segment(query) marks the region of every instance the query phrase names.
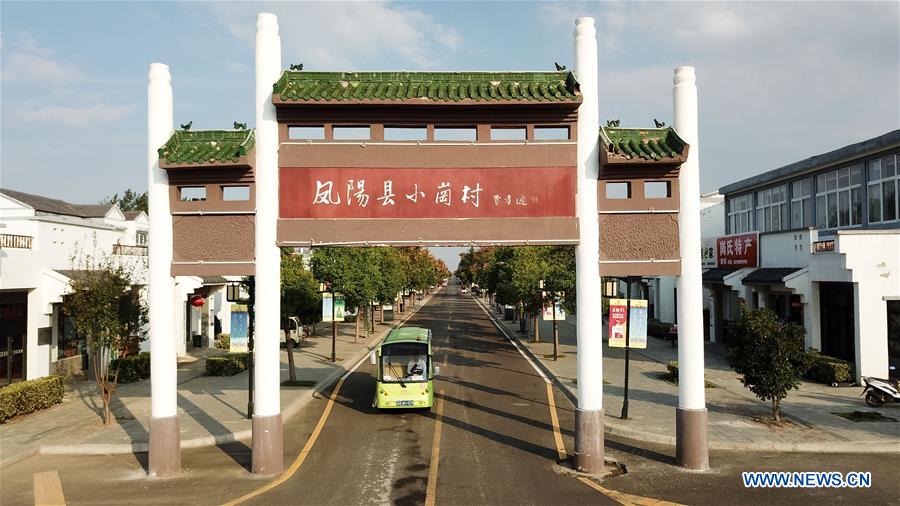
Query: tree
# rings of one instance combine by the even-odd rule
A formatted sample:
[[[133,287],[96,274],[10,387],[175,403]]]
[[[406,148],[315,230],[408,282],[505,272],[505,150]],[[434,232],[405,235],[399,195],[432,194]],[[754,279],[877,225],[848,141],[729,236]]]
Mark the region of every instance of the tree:
[[[320,318],[319,305],[318,283],[311,272],[304,264],[302,256],[293,254],[289,249],[281,249],[281,312],[283,319],[282,328],[287,329],[291,328],[286,320],[288,316],[297,316],[302,324],[313,324]]]
[[[101,204],[117,204],[122,211],[142,211],[146,213],[148,212],[148,192],[139,193],[128,188],[120,198],[118,192],[111,197],[104,198]]]
[[[375,266],[373,248],[347,248],[325,247],[314,249],[311,261],[312,272],[318,281],[332,283],[333,290],[343,295],[346,307],[355,307],[359,309],[367,305],[376,297],[377,281],[379,275]],[[357,319],[361,316],[357,310]]]
[[[375,293],[375,297],[381,304],[388,303],[393,303],[398,294],[404,287],[406,280],[403,270],[404,264],[402,260],[401,255],[396,249],[388,247],[380,247],[374,249],[375,269],[378,273]],[[383,309],[382,311],[382,324],[383,322]]]
[[[794,323],[779,321],[775,313],[767,309],[752,309],[742,306],[740,316],[734,325],[729,342],[727,357],[731,366],[741,377],[741,382],[760,399],[771,401],[774,421],[781,421],[780,401],[787,396],[789,390],[799,388],[800,378],[808,367],[808,359],[804,347],[804,328]]]
[[[133,286],[132,274],[129,270],[106,257],[85,257],[79,260],[73,259],[74,273],[70,279],[71,294],[66,296],[64,311],[72,320],[75,332],[86,339],[92,372],[102,397],[104,408],[104,424],[111,424],[110,403],[118,378],[121,361],[117,362],[114,372],[110,366],[111,359],[124,357],[129,352],[129,344],[144,339],[146,334],[145,328],[148,321],[147,308],[141,298],[137,287]]]

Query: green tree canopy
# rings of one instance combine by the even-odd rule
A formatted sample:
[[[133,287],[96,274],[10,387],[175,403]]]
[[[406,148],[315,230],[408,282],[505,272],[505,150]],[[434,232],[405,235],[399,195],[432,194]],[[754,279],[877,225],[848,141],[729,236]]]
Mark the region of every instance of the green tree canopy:
[[[289,329],[287,317],[296,315],[303,324],[312,324],[320,320],[320,297],[318,291],[318,283],[310,271],[304,264],[302,256],[294,254],[289,248],[281,248],[281,300],[282,328]]]
[[[103,199],[102,204],[117,204],[122,211],[142,211],[146,213],[148,212],[148,192],[139,193],[134,191],[129,188],[121,196],[117,193],[110,197]]]

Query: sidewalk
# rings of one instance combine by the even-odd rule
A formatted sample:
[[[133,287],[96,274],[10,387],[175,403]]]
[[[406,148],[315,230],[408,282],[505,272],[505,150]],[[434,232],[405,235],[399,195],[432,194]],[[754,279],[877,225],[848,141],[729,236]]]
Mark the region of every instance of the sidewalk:
[[[73,381],[62,404],[0,426],[0,467],[36,454],[102,454],[146,452],[148,448],[150,408],[150,379],[121,385],[113,398],[112,411],[116,419],[107,427],[102,422],[102,403],[94,381]],[[251,421],[246,418],[248,398],[248,371],[229,377],[204,377],[206,356],[223,353],[219,350],[203,350],[195,355],[196,361],[178,364],[178,401],[182,448],[202,447],[251,438]],[[298,412],[312,399],[315,392],[328,386],[367,355],[391,329],[401,324],[431,299],[429,295],[415,307],[395,316],[395,321],[376,325],[375,334],[367,334],[363,327],[358,342],[354,343],[354,323],[339,323],[336,344],[337,362],[331,363],[331,328],[329,324],[317,325],[317,336],[305,339],[294,353],[297,380],[313,382],[307,387],[281,387],[281,404],[284,422]],[[281,381],[288,381],[287,352],[281,348]]]
[[[783,416],[794,425],[778,428],[753,419],[771,417],[770,403],[759,399],[740,383],[738,376],[728,365],[721,346],[707,343],[705,376],[708,384],[706,394],[709,422],[708,431],[709,449],[866,453],[900,452],[900,404],[890,404],[876,410],[867,406],[860,396],[861,387],[834,387],[805,381],[798,390],[792,390],[782,402]],[[662,377],[667,374],[665,363],[677,359],[677,350],[667,341],[650,337],[646,350],[630,350],[629,415],[627,420],[620,419],[624,388],[624,350],[603,346],[604,405],[606,430],[608,434],[668,445],[675,445],[675,411],[678,401],[678,386]],[[574,316],[558,325],[561,359],[553,362],[552,321],[540,322],[541,343],[533,343],[531,337],[523,338],[517,323],[505,321],[494,311],[494,318],[532,354],[574,403],[576,398],[576,334]],[[835,414],[857,412],[878,412],[896,422],[854,422]]]

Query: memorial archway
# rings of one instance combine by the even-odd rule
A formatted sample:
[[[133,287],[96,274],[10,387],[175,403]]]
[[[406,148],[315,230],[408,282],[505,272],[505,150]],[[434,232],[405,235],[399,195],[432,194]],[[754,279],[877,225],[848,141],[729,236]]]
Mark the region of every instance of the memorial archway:
[[[599,128],[596,39],[592,18],[582,18],[576,24],[575,61],[578,78],[571,72],[314,72],[282,70],[277,20],[272,14],[260,14],[257,25],[256,129],[172,133],[171,86],[167,67],[153,64],[150,75],[151,346],[153,361],[153,413],[151,421],[150,467],[153,474],[166,475],[180,471],[173,358],[168,364],[167,321],[158,318],[171,304],[172,275],[254,275],[256,288],[255,411],[253,418],[253,472],[280,472],[283,465],[278,358],[280,246],[361,246],[576,245],[579,362],[575,460],[579,470],[594,471],[603,467],[602,341],[600,269],[609,275],[679,275],[682,264],[685,232],[679,229],[679,170],[688,158],[688,145],[670,128],[639,129]],[[687,432],[696,462],[686,462],[687,467],[706,467],[705,408],[702,419],[692,418]],[[607,198],[607,183],[627,183],[627,198],[614,202]],[[645,182],[665,183],[667,191],[657,200],[644,195]],[[246,199],[228,199],[237,187]],[[191,191],[204,196],[191,201]],[[700,370],[702,395],[702,340]]]

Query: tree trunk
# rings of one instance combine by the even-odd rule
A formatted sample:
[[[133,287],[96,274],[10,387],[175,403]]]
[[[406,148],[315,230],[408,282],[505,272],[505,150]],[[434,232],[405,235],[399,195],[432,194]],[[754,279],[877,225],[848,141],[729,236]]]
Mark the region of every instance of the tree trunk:
[[[370,335],[375,333],[375,305],[371,303],[370,307],[371,313],[371,326],[369,330]]]
[[[286,344],[288,359],[288,363],[289,379],[292,385],[296,382],[296,373],[294,364],[293,347],[293,341],[290,336],[288,330],[288,334],[286,340]]]
[[[359,325],[360,317],[362,312],[362,308],[358,306],[357,307],[356,309],[355,328],[354,343],[356,343],[358,339],[359,335],[360,326]]]
[[[781,422],[780,404],[780,400],[776,398],[772,398],[773,419],[777,422]]]
[[[384,305],[382,304],[383,305],[379,305],[380,311],[380,321],[379,323],[383,325],[385,323],[384,314]]]
[[[533,341],[535,343],[540,343],[540,329],[539,325],[540,319],[540,315],[536,315],[533,319],[534,332]]]

